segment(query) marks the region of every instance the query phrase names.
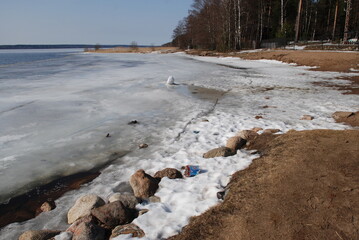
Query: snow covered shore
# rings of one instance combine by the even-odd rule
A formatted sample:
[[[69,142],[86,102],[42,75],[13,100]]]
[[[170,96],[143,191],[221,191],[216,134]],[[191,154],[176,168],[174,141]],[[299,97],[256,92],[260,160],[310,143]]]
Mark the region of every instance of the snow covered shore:
[[[176,119],[166,119],[172,122],[157,137],[163,139],[159,144],[124,157],[119,165],[115,163],[103,170],[101,175],[91,183],[84,186],[78,191],[69,193],[56,201],[57,208],[24,223],[14,223],[1,230],[0,239],[13,239],[27,229],[56,229],[63,230],[67,229],[66,216],[68,210],[79,196],[89,193],[94,193],[105,199],[115,192],[128,190],[127,180],[138,169],[142,169],[151,174],[168,167],[180,169],[184,165],[197,165],[205,171],[195,177],[171,180],[163,179],[156,194],[162,202],[138,205],[138,208],[150,209],[147,213],[138,217],[134,222],[145,232],[147,239],[163,239],[178,233],[188,222],[190,217],[201,214],[210,207],[220,202],[215,195],[228,183],[231,174],[247,167],[256,156],[242,149],[236,155],[224,158],[203,159],[202,155],[209,150],[225,144],[227,139],[235,135],[238,131],[255,127],[280,129],[283,133],[291,129],[300,130],[324,128],[329,129],[346,129],[351,128],[334,122],[330,115],[336,111],[356,111],[359,107],[359,95],[343,95],[335,90],[313,85],[312,82],[331,81],[345,85],[347,81],[334,79],[343,76],[354,76],[355,73],[342,73],[311,71],[306,67],[300,67],[275,61],[262,60],[258,61],[247,61],[235,58],[192,57],[174,53],[171,57],[185,59],[180,67],[186,68],[187,64],[200,62],[212,66],[217,71],[216,78],[204,77],[193,78],[188,84],[228,91],[213,107],[200,108],[200,104],[193,105],[186,118],[176,121]],[[303,115],[310,115],[315,118],[310,121],[300,120]],[[129,236],[121,236],[114,239],[127,239]],[[262,116],[256,120],[256,116]]]

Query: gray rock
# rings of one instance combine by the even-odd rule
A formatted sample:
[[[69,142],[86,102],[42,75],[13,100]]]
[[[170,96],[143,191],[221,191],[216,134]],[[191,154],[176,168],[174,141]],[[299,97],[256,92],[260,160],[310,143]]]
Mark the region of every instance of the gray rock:
[[[162,179],[164,177],[168,177],[169,179],[182,178],[183,178],[183,176],[181,172],[174,168],[168,168],[164,169],[155,173],[154,178],[158,178]]]
[[[150,175],[146,174],[144,170],[140,169],[133,174],[130,179],[130,184],[133,190],[135,197],[137,197],[143,199],[149,198],[149,197],[154,195],[158,188],[158,186],[159,180],[154,178]]]
[[[47,230],[29,230],[20,235],[19,239],[17,240],[47,240],[61,233],[61,231]]]
[[[235,154],[237,150],[241,149],[246,143],[248,141],[238,136],[233,136],[235,137],[232,137],[227,140],[226,147],[231,149],[231,151]]]
[[[132,208],[134,209],[139,202],[140,204],[140,201],[133,195],[128,194],[114,193],[114,194],[110,196],[109,201],[111,203],[117,201],[121,201],[126,208]]]
[[[135,218],[135,213],[129,209],[125,207],[121,201],[117,201],[113,202],[92,210],[91,214],[101,222],[107,227],[111,228],[111,229],[119,225],[121,225],[129,223]]]
[[[220,148],[216,148],[209,151],[204,154],[203,155],[204,158],[208,158],[221,157],[226,157],[234,155],[231,149],[226,147],[218,147]]]
[[[86,195],[81,197],[77,200],[75,204],[69,211],[67,216],[68,218],[68,223],[71,224],[77,220],[78,219],[85,216],[90,215],[92,209],[101,206],[105,204],[104,200],[94,194],[89,194],[91,195]]]
[[[112,230],[112,234],[110,237],[110,239],[114,238],[120,235],[127,234],[132,234],[132,238],[133,237],[141,238],[145,236],[145,234],[142,229],[140,229],[137,225],[133,224],[128,224],[126,225],[118,226]]]

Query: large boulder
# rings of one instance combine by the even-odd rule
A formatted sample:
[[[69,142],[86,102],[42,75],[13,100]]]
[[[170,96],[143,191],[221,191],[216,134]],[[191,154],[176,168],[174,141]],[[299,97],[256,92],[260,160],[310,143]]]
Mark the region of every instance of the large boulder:
[[[144,199],[149,198],[149,197],[154,195],[158,188],[158,186],[159,180],[154,178],[150,175],[146,174],[144,170],[140,169],[133,174],[130,179],[130,184],[133,190],[135,197],[141,198]]]
[[[245,143],[248,141],[238,136],[233,136],[235,137],[232,137],[227,140],[226,147],[231,149],[233,153],[237,153],[235,152],[247,144]]]
[[[135,218],[135,214],[134,211],[129,209],[125,207],[121,201],[116,201],[114,202],[113,202],[92,210],[91,213],[96,218],[107,227],[112,229],[113,228],[119,225],[121,225],[129,223]]]
[[[183,176],[181,172],[174,168],[168,168],[164,169],[155,173],[154,178],[157,178],[162,179],[164,177],[168,177],[169,179],[182,178],[183,178]]]
[[[243,130],[238,133],[237,132],[237,136],[245,140],[250,141],[254,140],[259,134],[256,131],[252,130]]]
[[[223,157],[231,156],[234,155],[234,154],[230,148],[226,147],[220,147],[211,150],[203,154],[203,157],[206,158]]]
[[[112,235],[111,233],[110,239],[114,238],[120,235],[129,234],[131,234],[133,238],[134,237],[141,238],[145,236],[145,234],[142,229],[140,229],[137,225],[133,224],[125,224],[127,225],[118,226],[112,230]]]
[[[103,240],[105,239],[106,231],[105,229],[97,225],[92,222],[83,222],[79,224],[74,231],[72,240]]]
[[[72,223],[68,229],[67,228],[66,232],[70,232],[74,233],[80,224],[85,223],[91,223],[97,225],[98,225],[99,221],[93,216],[92,215],[88,215],[86,216],[78,219],[73,223]]]
[[[101,206],[105,204],[104,200],[94,194],[89,194],[91,195],[86,195],[81,197],[76,201],[74,206],[70,209],[67,216],[68,218],[68,223],[71,224],[80,218],[91,214],[91,210],[94,208]]]
[[[109,202],[111,203],[117,201],[121,201],[125,207],[134,209],[135,208],[137,204],[141,203],[141,201],[133,195],[129,194],[114,193],[114,194],[109,197]]]
[[[17,240],[47,240],[61,233],[61,231],[47,230],[29,230],[20,235],[19,239]]]

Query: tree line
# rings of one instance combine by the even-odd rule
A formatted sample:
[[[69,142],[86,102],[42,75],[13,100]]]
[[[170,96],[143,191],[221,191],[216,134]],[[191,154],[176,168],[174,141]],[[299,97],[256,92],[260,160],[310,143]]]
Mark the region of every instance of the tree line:
[[[194,0],[187,17],[180,21],[173,32],[173,45],[183,48],[196,48],[222,51],[237,50],[244,48],[252,48],[259,47],[262,42],[271,39],[282,39],[295,41],[326,40],[346,42],[350,38],[358,38],[359,30],[359,0]]]

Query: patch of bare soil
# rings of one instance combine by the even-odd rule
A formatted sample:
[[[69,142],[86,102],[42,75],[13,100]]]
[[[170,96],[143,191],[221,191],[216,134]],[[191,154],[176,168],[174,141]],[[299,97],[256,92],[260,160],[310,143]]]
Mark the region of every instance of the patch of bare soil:
[[[359,52],[325,52],[313,51],[291,50],[275,50],[271,51],[265,51],[255,52],[239,53],[235,55],[244,59],[254,60],[265,59],[271,59],[281,61],[288,63],[296,63],[300,65],[307,66],[317,66],[318,68],[314,70],[325,71],[350,72],[350,68],[358,69],[359,59]]]
[[[223,203],[212,208],[200,216],[192,218],[190,223],[179,235],[169,238],[173,240],[196,239],[296,239],[359,239],[359,130],[353,130],[338,131],[332,130],[313,130],[311,131],[291,131],[282,135],[260,135],[249,148],[258,149],[262,156],[254,161],[248,168],[233,175],[229,187],[229,191]]]

